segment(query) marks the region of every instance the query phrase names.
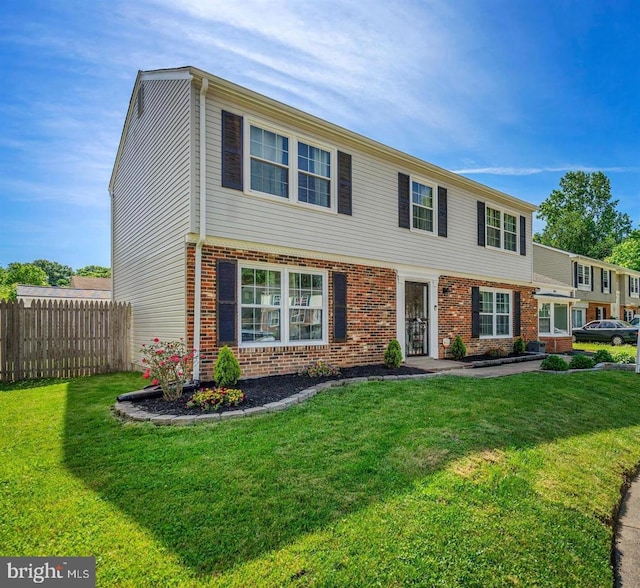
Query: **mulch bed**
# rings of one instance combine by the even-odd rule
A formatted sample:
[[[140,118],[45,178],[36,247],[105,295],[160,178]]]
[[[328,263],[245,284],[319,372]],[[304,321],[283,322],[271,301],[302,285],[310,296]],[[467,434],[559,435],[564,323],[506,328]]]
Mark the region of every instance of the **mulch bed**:
[[[316,377],[300,376],[296,374],[246,379],[239,381],[235,387],[242,390],[246,397],[245,401],[236,407],[222,408],[219,412],[257,407],[284,399],[296,393],[311,387],[315,384],[332,380],[362,377],[400,375],[430,373],[426,370],[409,366],[401,366],[397,368],[387,368],[382,365],[372,365],[342,368],[338,376]],[[193,392],[185,392],[181,398],[169,403],[161,398],[151,398],[135,401],[134,405],[147,412],[157,414],[192,415],[202,414],[200,410],[187,408],[186,404],[192,396]],[[202,382],[201,387],[213,387],[213,382]]]

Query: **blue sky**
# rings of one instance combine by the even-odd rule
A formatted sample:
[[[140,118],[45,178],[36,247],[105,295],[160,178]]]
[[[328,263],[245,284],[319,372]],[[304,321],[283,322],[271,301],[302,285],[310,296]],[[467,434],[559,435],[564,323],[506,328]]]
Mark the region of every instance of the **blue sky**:
[[[137,70],[193,65],[534,204],[542,202],[569,170],[604,171],[611,180],[613,196],[638,227],[640,218],[640,4],[635,0],[560,2],[556,0],[319,0],[311,1],[211,0],[58,0],[3,0],[0,6],[0,265],[45,258],[78,268],[88,264],[110,265],[110,209],[108,183]]]

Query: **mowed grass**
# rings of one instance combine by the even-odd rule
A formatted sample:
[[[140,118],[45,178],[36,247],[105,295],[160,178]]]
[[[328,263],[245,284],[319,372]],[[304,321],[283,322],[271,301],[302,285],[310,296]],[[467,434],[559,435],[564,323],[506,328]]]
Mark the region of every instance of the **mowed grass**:
[[[602,349],[606,350],[613,354],[624,352],[625,353],[636,357],[637,349],[635,345],[626,344],[619,346],[614,346],[606,343],[584,342],[574,342],[573,347],[574,351],[585,351],[594,353]]]
[[[282,413],[212,425],[180,428],[121,422],[109,410],[117,394],[140,387],[139,374],[123,374],[1,388],[0,445],[0,555],[96,556],[99,586],[611,586],[611,517],[619,501],[622,481],[640,460],[640,381],[634,372],[591,372],[567,375],[530,374],[494,379],[442,377],[400,382],[376,382],[333,389]]]

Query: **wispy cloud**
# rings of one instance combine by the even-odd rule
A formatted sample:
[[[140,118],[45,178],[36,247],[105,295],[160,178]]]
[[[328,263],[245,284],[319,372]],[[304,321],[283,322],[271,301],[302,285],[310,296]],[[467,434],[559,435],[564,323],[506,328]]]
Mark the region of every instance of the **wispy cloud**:
[[[566,166],[534,167],[490,167],[468,168],[452,170],[455,173],[463,175],[487,175],[510,176],[527,176],[545,173],[554,173],[574,171],[596,172],[599,171],[606,173],[639,173],[640,167],[628,166],[615,166],[605,167],[574,165],[564,165]]]

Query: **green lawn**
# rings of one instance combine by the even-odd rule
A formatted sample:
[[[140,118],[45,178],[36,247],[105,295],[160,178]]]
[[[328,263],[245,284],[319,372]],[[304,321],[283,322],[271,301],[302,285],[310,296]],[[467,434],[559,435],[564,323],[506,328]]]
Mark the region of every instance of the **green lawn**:
[[[527,374],[499,379],[441,377],[418,381],[378,382],[333,389],[285,412],[219,424],[181,428],[119,422],[109,412],[116,394],[140,387],[139,374],[121,374],[34,385],[1,386],[0,448],[0,555],[96,555],[99,586],[514,586],[612,586],[610,519],[619,500],[623,478],[640,460],[640,379],[632,372],[592,372],[567,375]]]
[[[583,342],[574,342],[573,347],[574,351],[581,351],[596,352],[599,350],[604,349],[608,351],[613,355],[614,354],[624,353],[633,357],[635,361],[637,350],[636,346],[627,344],[619,346],[615,346],[605,343]]]

